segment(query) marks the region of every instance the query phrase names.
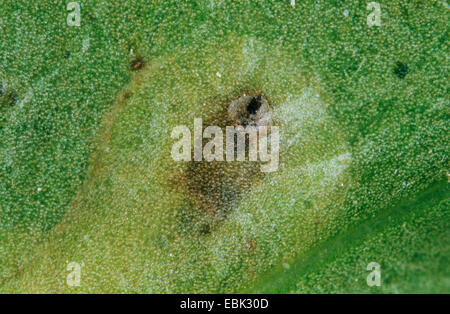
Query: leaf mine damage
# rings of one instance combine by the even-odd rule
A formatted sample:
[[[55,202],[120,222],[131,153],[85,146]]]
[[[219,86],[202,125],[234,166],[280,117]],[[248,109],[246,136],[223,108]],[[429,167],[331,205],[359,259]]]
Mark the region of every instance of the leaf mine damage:
[[[173,185],[177,190],[186,189],[186,200],[190,207],[184,213],[184,222],[194,226],[194,230],[202,234],[208,234],[219,222],[223,220],[236,204],[243,198],[245,194],[251,191],[252,187],[263,179],[265,175],[260,169],[260,161],[249,161],[247,157],[245,161],[196,161],[189,161],[180,174],[176,176]],[[213,125],[218,126],[223,129],[227,126],[240,126],[244,127],[251,126],[269,126],[272,122],[272,110],[264,94],[256,91],[241,93],[239,97],[235,96],[221,101],[220,111],[205,119],[204,124],[208,126]],[[248,157],[249,143],[249,137],[246,133],[245,147],[246,155]],[[236,154],[237,135],[234,139],[234,149]]]

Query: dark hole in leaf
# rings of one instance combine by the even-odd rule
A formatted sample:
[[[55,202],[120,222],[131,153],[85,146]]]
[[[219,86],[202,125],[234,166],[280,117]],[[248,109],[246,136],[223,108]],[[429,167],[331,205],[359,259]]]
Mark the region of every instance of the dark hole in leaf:
[[[261,106],[261,96],[256,96],[258,97],[253,97],[252,99],[247,106],[247,110],[249,114],[256,114]]]

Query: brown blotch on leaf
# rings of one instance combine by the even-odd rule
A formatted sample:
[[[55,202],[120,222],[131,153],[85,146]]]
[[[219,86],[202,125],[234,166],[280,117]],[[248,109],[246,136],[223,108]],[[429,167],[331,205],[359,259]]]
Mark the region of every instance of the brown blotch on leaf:
[[[11,106],[17,103],[18,98],[17,95],[13,92],[6,92],[2,89],[0,89],[0,106]]]
[[[132,92],[127,90],[128,91],[124,91],[122,95],[121,94],[120,102],[123,103],[129,100],[133,95],[133,93]]]
[[[252,238],[252,239],[247,240],[245,243],[245,245],[249,253],[254,252],[256,250],[257,246],[256,240]]]
[[[171,178],[171,185],[176,191],[185,190],[186,203],[190,205],[191,224],[197,224],[194,228],[201,234],[209,234],[219,222],[224,219],[236,204],[251,190],[253,185],[261,181],[266,176],[260,169],[261,161],[248,161],[249,139],[246,135],[245,151],[245,161],[193,161],[187,162],[181,171]],[[213,125],[218,126],[223,130],[224,140],[226,137],[225,126],[269,126],[272,122],[272,110],[268,101],[262,93],[257,91],[241,92],[237,95],[220,100],[214,97],[210,100],[221,104],[221,109],[203,120],[203,128]],[[249,251],[253,251],[256,245],[255,241],[250,241]],[[203,139],[202,149],[208,140]],[[224,159],[225,157],[225,146],[224,142]],[[193,157],[193,146],[191,154]]]
[[[137,57],[130,61],[130,68],[134,71],[138,71],[144,68],[144,67],[146,63],[143,57],[137,56],[139,57]]]

